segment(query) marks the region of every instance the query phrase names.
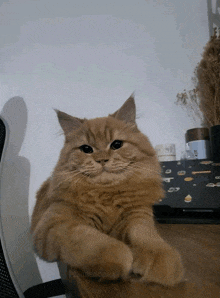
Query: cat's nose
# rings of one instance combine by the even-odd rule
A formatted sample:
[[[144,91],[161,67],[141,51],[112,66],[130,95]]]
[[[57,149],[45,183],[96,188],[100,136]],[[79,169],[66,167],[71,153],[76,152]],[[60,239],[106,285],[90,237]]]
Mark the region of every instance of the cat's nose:
[[[100,160],[96,160],[96,162],[101,164],[103,166],[110,160],[108,159],[98,159]]]

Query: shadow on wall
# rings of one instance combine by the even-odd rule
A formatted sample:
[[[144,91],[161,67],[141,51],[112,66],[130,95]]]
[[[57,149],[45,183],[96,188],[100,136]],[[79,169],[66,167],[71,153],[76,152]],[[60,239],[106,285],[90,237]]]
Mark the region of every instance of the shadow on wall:
[[[22,97],[14,97],[7,101],[2,110],[0,116],[6,127],[6,139],[0,167],[0,217],[2,229],[2,237],[1,241],[9,260],[10,267],[12,276],[19,285],[21,292],[32,286],[42,282],[32,247],[29,231],[30,224],[29,220],[28,211],[29,185],[30,173],[30,163],[28,159],[18,155],[24,139],[27,123],[27,107]]]

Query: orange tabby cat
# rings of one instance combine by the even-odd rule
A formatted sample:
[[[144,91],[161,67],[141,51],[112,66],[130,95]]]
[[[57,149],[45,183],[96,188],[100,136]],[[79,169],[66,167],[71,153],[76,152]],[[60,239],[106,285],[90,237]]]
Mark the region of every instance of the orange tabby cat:
[[[141,283],[154,282],[167,286],[171,286],[180,282],[183,276],[183,269],[179,253],[162,239],[155,228],[152,210],[152,205],[164,195],[161,176],[161,169],[154,150],[147,137],[139,131],[135,122],[135,103],[132,95],[117,112],[107,117],[86,120],[73,117],[57,110],[58,119],[65,135],[65,143],[58,162],[51,177],[44,182],[37,194],[37,201],[32,217],[31,231],[33,236],[34,246],[39,257],[47,261],[60,261],[67,264],[69,280],[76,277],[83,295],[83,282],[92,277],[96,285],[101,285],[104,280],[121,280],[122,284],[136,280]],[[96,297],[87,293],[87,297]]]

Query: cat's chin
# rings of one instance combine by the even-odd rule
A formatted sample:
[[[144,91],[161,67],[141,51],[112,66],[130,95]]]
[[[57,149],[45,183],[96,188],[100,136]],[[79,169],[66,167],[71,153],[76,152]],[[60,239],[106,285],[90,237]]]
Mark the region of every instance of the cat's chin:
[[[126,178],[123,173],[124,172],[114,173],[103,171],[101,174],[91,177],[88,178],[87,181],[88,182],[94,185],[95,184],[107,186],[107,185],[110,186],[117,185],[123,182]]]

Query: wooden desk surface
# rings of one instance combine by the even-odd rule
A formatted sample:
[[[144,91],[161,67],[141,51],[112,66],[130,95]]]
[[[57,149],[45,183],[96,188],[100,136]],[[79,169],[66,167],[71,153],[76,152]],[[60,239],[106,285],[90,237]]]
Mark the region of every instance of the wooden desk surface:
[[[184,297],[188,298],[197,297],[204,298],[208,297],[216,298],[220,298],[220,225],[176,224],[157,224],[157,228],[163,238],[172,245],[177,248],[181,254],[186,272],[185,273],[186,282],[177,286],[171,290],[166,290],[160,287],[161,295],[151,297]]]
[[[149,284],[131,283],[129,287],[122,284],[109,285],[107,284],[100,284],[97,288],[97,283],[95,284],[87,280],[84,281],[85,291],[82,296],[84,298],[108,298],[112,297],[117,298],[171,298],[220,298],[220,225],[176,224],[161,224],[157,223],[156,225],[159,232],[166,241],[178,249],[182,256],[185,269],[185,281],[174,287],[168,288],[158,285]]]

